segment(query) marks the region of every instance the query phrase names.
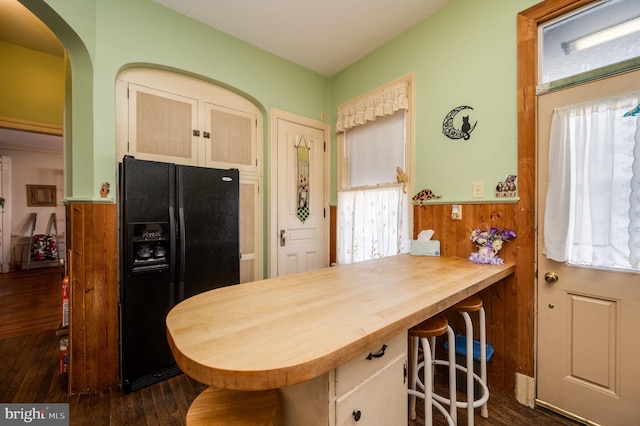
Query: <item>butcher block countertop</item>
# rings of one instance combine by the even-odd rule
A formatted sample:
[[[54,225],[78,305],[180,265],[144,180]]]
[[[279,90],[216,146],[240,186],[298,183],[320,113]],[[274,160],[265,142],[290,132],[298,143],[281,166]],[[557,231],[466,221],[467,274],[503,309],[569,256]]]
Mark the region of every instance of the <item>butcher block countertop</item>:
[[[477,265],[463,258],[415,256],[403,254],[354,264],[338,266],[216,289],[187,299],[173,308],[166,319],[168,341],[178,365],[184,373],[200,382],[219,388],[250,390],[272,389],[300,383],[322,375],[473,294],[514,273],[516,266],[512,263],[501,265]]]

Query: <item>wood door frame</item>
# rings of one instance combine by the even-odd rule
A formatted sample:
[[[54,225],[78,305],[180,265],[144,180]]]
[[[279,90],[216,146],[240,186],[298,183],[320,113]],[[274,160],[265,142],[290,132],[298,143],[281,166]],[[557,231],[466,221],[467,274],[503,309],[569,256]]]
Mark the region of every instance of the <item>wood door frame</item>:
[[[325,132],[325,143],[326,145],[324,167],[324,182],[325,182],[323,194],[324,198],[323,204],[325,207],[325,219],[323,227],[323,234],[325,238],[324,251],[322,254],[327,260],[329,264],[329,246],[330,210],[329,206],[330,192],[331,146],[330,130],[331,128],[330,124],[322,121],[316,120],[271,107],[270,116],[270,141],[269,194],[270,209],[269,242],[269,249],[266,254],[270,266],[269,271],[269,277],[277,277],[278,263],[278,218],[277,186],[278,178],[277,162],[278,154],[278,120],[283,119],[299,125],[316,128]]]
[[[525,315],[520,315],[517,319],[518,338],[531,343],[527,345],[517,345],[519,365],[517,372],[535,378],[535,357],[537,341],[535,321],[536,315],[536,286],[537,282],[536,231],[537,199],[536,195],[537,169],[536,156],[537,148],[536,131],[537,127],[536,104],[536,91],[538,68],[538,26],[555,18],[591,3],[596,0],[545,0],[517,14],[518,108],[518,158],[519,192],[520,198],[517,211],[518,235],[518,245],[516,269],[518,284],[518,304]],[[518,400],[532,406],[534,395],[527,395],[525,402],[517,386],[516,393]]]

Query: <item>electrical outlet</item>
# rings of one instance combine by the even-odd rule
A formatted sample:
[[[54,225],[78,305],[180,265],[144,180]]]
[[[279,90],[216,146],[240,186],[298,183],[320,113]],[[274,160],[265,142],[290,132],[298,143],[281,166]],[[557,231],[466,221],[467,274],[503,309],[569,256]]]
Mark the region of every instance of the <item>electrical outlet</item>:
[[[472,196],[474,198],[482,198],[483,196],[483,183],[481,182],[475,182],[473,183]]]
[[[452,205],[452,215],[451,213],[452,220],[461,220],[462,218],[462,212],[461,205]]]

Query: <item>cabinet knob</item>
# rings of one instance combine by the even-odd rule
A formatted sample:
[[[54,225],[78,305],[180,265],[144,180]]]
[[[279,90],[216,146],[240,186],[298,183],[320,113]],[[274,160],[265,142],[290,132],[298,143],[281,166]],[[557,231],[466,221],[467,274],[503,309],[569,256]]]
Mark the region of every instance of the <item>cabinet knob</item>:
[[[359,410],[354,410],[352,414],[356,422],[358,422],[360,420],[361,416],[361,411]]]

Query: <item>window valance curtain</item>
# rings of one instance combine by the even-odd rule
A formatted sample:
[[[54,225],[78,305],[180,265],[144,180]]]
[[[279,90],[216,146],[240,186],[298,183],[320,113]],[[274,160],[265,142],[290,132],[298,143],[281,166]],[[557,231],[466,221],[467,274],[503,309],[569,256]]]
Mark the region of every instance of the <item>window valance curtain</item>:
[[[633,94],[558,108],[554,112],[552,123],[549,153],[549,174],[545,213],[544,236],[545,242],[544,253],[550,259],[577,264],[640,270],[640,129],[638,125],[639,116],[624,116],[638,104],[639,92]]]
[[[370,121],[375,121],[377,117],[386,116],[391,115],[400,110],[409,110],[409,99],[407,94],[410,83],[406,80],[402,81],[396,82],[376,90],[362,97],[341,105],[338,108],[337,114],[336,131],[343,132],[351,128],[365,124]]]

